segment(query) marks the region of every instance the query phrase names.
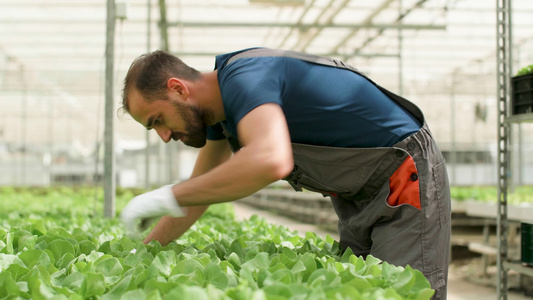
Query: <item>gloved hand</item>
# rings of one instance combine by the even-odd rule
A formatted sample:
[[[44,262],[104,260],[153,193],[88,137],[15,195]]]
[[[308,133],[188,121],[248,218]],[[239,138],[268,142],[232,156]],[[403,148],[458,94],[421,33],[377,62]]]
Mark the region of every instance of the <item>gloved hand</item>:
[[[172,191],[172,185],[167,185],[157,189],[134,197],[124,208],[121,213],[120,217],[123,223],[124,223],[129,234],[134,235],[147,228],[152,221],[166,215],[174,217],[180,217],[186,215],[180,207]]]

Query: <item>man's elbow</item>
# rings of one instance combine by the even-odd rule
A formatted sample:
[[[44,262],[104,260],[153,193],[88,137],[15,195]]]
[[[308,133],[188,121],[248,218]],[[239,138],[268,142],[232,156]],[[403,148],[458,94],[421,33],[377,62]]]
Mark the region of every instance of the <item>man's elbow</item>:
[[[269,166],[269,173],[272,181],[275,181],[280,180],[287,177],[293,170],[294,166],[294,161],[292,157],[292,156],[288,157],[284,157],[271,160],[271,162]]]

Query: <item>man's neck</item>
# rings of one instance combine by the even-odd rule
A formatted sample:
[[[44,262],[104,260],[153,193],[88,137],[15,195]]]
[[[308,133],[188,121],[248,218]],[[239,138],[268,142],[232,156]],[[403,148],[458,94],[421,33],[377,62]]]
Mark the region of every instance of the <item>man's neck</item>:
[[[201,109],[209,113],[207,121],[208,125],[213,125],[226,119],[223,106],[222,98],[217,77],[217,70],[206,73],[202,73],[202,79],[194,83],[192,87],[192,92],[195,94],[193,98],[197,99],[197,103]]]

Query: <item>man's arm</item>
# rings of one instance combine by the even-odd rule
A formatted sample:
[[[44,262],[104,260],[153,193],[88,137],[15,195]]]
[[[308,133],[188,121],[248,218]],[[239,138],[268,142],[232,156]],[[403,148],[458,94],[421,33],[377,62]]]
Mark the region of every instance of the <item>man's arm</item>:
[[[148,243],[153,240],[159,241],[163,246],[178,238],[184,233],[198,220],[208,207],[208,205],[199,205],[195,206],[189,206],[187,209],[187,216],[175,218],[168,216],[163,216],[153,229],[147,236],[143,242]],[[196,177],[205,173],[229,159],[232,154],[230,149],[226,140],[222,140],[214,141],[208,140],[205,146],[200,151],[193,170],[192,178]]]
[[[292,171],[294,165],[290,137],[284,113],[279,105],[272,103],[268,103],[257,107],[244,116],[239,123],[237,128],[239,136],[239,140],[243,147],[233,158],[221,164],[204,174],[173,186],[173,192],[180,206],[193,206],[232,201],[249,195],[261,189],[269,184],[285,177]]]
[[[206,205],[231,201],[247,196],[274,182],[287,176],[292,170],[294,166],[290,137],[285,117],[279,105],[271,103],[258,106],[241,119],[237,127],[240,142],[243,146],[232,159],[226,159],[230,156],[229,146],[225,143],[223,148],[216,146],[223,142],[210,142],[201,150],[192,178],[184,182],[172,186],[168,185],[156,190],[137,196],[131,200],[121,213],[121,218],[128,228],[134,228],[137,221],[141,219],[159,217],[164,215],[182,218],[176,219],[166,217],[161,220],[147,238],[145,242],[155,239],[164,245],[178,237],[190,227],[202,214],[206,210]],[[189,207],[189,214],[185,217],[180,205]]]

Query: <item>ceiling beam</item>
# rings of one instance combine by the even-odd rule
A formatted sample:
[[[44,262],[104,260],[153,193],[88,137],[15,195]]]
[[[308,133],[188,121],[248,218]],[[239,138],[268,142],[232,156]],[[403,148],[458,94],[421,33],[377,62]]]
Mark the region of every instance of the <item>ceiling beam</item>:
[[[418,2],[414,4],[411,8],[402,13],[401,15],[396,18],[395,23],[397,25],[404,25],[401,22],[407,15],[417,8],[421,7],[427,0],[419,0]],[[368,38],[359,48],[355,49],[353,53],[355,54],[359,52],[360,50],[364,48],[374,40],[383,34],[385,28],[380,28],[378,33],[377,33],[373,36]],[[344,57],[345,60],[351,59],[349,58],[356,56],[354,55]],[[398,29],[405,29],[402,27],[398,27]]]
[[[317,28],[312,32],[307,31],[302,37],[304,38],[299,40],[294,50],[301,51],[305,51],[310,44],[314,41],[324,28]],[[343,0],[341,4],[336,8],[333,9],[332,13],[328,16],[326,21],[324,25],[332,24],[334,19],[339,13],[342,9],[346,7],[350,0]],[[315,24],[318,24],[319,20],[323,14],[322,14],[315,20]]]
[[[362,23],[363,24],[372,24],[372,21],[374,18],[376,16],[389,6],[391,2],[396,1],[394,0],[386,0],[371,13]],[[360,28],[354,28],[351,33],[347,35],[339,42],[337,44],[332,50],[332,51],[337,52],[339,49],[341,47],[348,41],[356,35],[359,29]]]
[[[301,25],[304,18],[312,7],[313,7],[316,0],[312,0],[312,2],[307,5],[304,10],[301,14],[296,24],[296,26],[291,27],[290,30],[285,36],[282,41],[279,45],[278,48],[284,48],[285,43],[286,43],[296,28]]]
[[[290,28],[295,27],[304,30],[315,28],[323,29],[330,28],[334,29],[338,28],[349,29],[358,29],[362,28],[373,29],[393,29],[416,30],[445,30],[447,25],[405,24],[389,24],[381,23],[359,24],[338,24],[333,23],[329,24],[306,24],[284,23],[279,23],[245,22],[228,23],[224,22],[170,22],[166,24],[170,26],[197,27],[202,28],[218,27],[222,28],[227,27],[286,27]]]

